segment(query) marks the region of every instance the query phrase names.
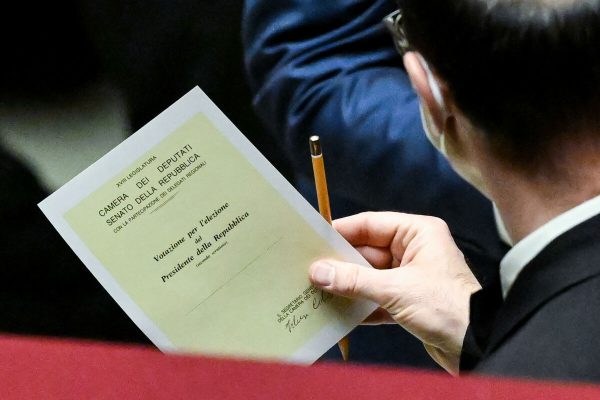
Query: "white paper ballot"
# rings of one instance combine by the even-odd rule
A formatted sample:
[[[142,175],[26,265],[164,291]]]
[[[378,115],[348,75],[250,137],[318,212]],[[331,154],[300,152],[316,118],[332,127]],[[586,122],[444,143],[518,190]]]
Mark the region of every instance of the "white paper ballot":
[[[144,127],[42,202],[39,207],[79,257],[128,315],[161,350],[247,358],[275,359],[309,363],[316,360],[376,308],[374,304],[334,297],[312,287],[308,280],[308,266],[316,259],[328,257],[369,265],[294,189],[249,142],[199,88],[195,88]]]

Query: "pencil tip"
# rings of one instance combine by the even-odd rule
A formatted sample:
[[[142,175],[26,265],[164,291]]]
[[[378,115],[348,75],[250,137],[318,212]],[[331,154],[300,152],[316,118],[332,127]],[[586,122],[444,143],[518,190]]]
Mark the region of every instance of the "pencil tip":
[[[348,337],[344,337],[338,342],[338,346],[340,350],[342,357],[343,361],[349,361],[349,339]]]

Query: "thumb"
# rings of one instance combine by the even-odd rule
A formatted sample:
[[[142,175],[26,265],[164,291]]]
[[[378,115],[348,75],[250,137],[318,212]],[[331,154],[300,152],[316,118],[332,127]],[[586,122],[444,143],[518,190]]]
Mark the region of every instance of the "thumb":
[[[380,270],[356,264],[343,262],[332,260],[320,260],[311,265],[309,271],[309,276],[312,283],[317,287],[334,294],[346,297],[370,300],[382,306],[389,303],[393,294],[390,290],[389,270]]]

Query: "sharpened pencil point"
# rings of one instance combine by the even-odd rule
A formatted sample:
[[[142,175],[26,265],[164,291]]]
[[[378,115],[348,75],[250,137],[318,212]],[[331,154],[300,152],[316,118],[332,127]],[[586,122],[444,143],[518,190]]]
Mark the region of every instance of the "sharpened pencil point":
[[[340,350],[342,357],[343,361],[348,361],[349,359],[349,339],[347,336],[343,338],[338,342],[338,346]]]

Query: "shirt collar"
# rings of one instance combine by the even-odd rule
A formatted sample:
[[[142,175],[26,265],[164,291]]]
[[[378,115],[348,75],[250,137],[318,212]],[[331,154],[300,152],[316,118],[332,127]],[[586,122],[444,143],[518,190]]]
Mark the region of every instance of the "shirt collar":
[[[551,242],[559,236],[581,223],[600,213],[600,196],[597,196],[565,212],[554,218],[531,233],[520,241],[505,255],[500,264],[500,275],[503,297],[506,297],[512,285],[517,278],[522,269],[546,247]]]

